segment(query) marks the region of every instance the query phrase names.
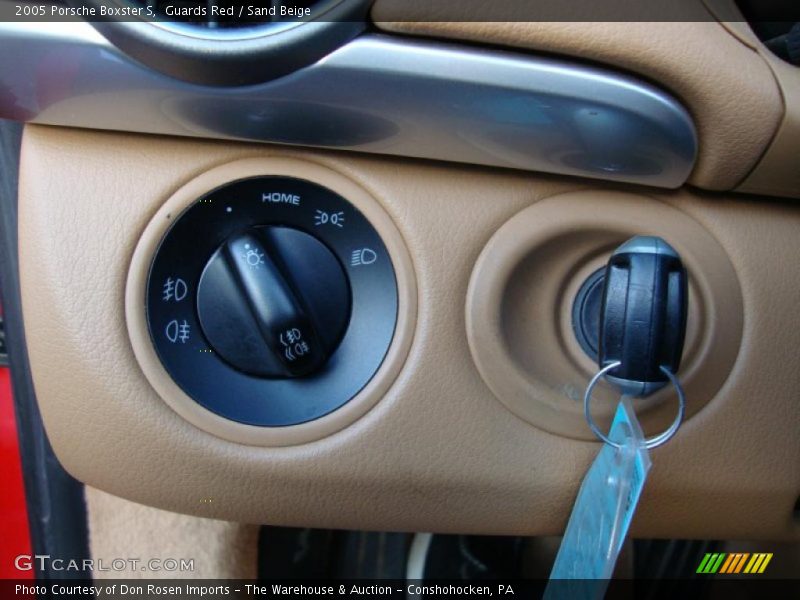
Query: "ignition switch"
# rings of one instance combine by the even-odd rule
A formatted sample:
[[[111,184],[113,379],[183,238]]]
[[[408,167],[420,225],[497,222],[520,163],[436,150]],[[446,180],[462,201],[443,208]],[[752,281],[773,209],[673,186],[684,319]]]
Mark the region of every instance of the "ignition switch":
[[[687,273],[677,252],[661,238],[649,236],[637,236],[622,244],[611,256],[604,270],[594,273],[581,288],[573,306],[573,326],[581,346],[603,368],[619,361],[619,366],[609,371],[606,378],[624,393],[634,396],[647,396],[669,382],[661,367],[672,373],[678,372],[685,336],[688,292]]]

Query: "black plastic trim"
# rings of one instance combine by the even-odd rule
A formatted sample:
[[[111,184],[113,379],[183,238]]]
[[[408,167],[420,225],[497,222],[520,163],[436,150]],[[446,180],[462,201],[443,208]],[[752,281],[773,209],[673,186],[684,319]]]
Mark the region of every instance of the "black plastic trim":
[[[55,456],[45,433],[35,396],[26,347],[20,295],[17,241],[17,190],[19,155],[22,127],[19,123],[0,121],[0,282],[5,322],[6,343],[8,348],[22,466],[33,554],[80,561],[90,556],[83,485],[68,474]],[[43,568],[34,560],[36,577],[39,581],[71,579],[88,579],[91,574],[78,571],[54,571],[50,562]]]

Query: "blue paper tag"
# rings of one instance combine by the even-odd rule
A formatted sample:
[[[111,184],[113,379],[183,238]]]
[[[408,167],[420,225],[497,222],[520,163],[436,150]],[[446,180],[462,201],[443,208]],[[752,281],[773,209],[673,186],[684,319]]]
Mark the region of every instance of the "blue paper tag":
[[[609,436],[611,440],[620,444],[620,448],[604,444],[582,483],[556,559],[544,598],[548,600],[567,598],[601,598],[606,589],[628,530],[651,464],[648,451],[645,447],[643,434],[628,397],[624,395],[618,406]]]

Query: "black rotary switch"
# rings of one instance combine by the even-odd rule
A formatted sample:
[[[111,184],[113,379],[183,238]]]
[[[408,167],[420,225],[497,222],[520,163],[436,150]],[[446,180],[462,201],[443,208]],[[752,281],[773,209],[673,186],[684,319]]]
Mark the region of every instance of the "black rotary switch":
[[[267,226],[249,229],[228,238],[213,254],[202,273],[197,289],[197,310],[201,328],[211,346],[225,361],[242,372],[267,378],[291,378],[309,375],[322,367],[342,339],[350,318],[351,296],[347,277],[338,259],[320,240],[297,229],[280,226]]]
[[[399,314],[398,288],[391,256],[371,221],[344,197],[312,182],[288,177],[268,176],[237,180],[208,192],[178,215],[174,215],[153,259],[146,292],[146,312],[150,336],[162,365],[181,390],[200,405],[225,419],[261,427],[284,427],[309,422],[333,412],[354,398],[377,373],[392,343]]]

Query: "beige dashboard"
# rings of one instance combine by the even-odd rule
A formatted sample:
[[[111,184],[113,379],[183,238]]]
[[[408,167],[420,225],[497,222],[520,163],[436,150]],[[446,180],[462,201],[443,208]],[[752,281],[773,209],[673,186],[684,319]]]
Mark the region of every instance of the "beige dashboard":
[[[246,522],[345,528],[554,535],[564,526],[576,489],[598,447],[568,419],[559,424],[513,410],[520,397],[569,415],[578,411],[575,388],[591,376],[591,363],[573,355],[566,333],[538,339],[537,306],[528,315],[516,300],[569,288],[576,269],[590,268],[631,232],[684,231],[674,242],[693,272],[686,369],[691,414],[673,441],[654,452],[654,468],[634,524],[635,536],[795,539],[799,531],[794,510],[800,488],[800,455],[797,350],[800,322],[793,318],[800,278],[800,213],[791,201],[684,190],[664,191],[550,176],[254,144],[216,142],[30,126],[25,131],[20,180],[20,262],[23,305],[32,372],[46,430],[59,459],[73,475],[90,485],[135,501],[178,512]],[[168,199],[208,171],[235,170],[239,160],[269,158],[309,163],[309,174],[326,168],[366,192],[391,219],[408,254],[416,291],[406,361],[386,382],[386,391],[361,418],[316,440],[281,447],[232,442],[186,421],[158,394],[133,351],[124,302],[134,251],[143,232]],[[663,391],[643,405],[641,419],[649,431],[659,428],[674,408],[674,395]],[[487,376],[487,363],[508,356],[522,387],[508,392]],[[570,231],[560,251],[515,238],[497,241],[498,231],[547,239],[549,231]],[[514,306],[513,336],[486,316],[503,314],[493,302]],[[553,303],[552,323],[561,323],[570,303]],[[555,266],[546,273],[535,270],[542,255]],[[598,399],[598,411],[609,411],[610,395]],[[527,230],[512,223],[536,215]],[[569,365],[562,374],[545,366]],[[510,278],[496,278],[494,271],[508,271]]]
[[[44,425],[57,457],[71,474],[94,489],[168,511],[245,523],[368,530],[541,535],[561,534],[581,481],[600,446],[582,418],[582,393],[597,367],[580,348],[572,329],[572,301],[583,281],[605,263],[617,245],[637,234],[664,236],[682,256],[689,274],[686,344],[679,376],[687,394],[686,419],[671,442],[653,451],[653,468],[632,527],[634,537],[797,540],[800,536],[800,321],[796,314],[800,291],[800,69],[778,60],[756,39],[730,0],[697,0],[695,22],[563,22],[492,22],[478,19],[487,2],[453,3],[462,19],[427,1],[375,0],[369,35],[303,71],[304,78],[268,80],[244,93],[169,79],[130,60],[106,88],[76,77],[74,94],[64,85],[15,90],[40,112],[16,101],[12,118],[36,121],[25,126],[19,187],[19,246],[21,293],[31,370]],[[353,399],[324,417],[297,425],[266,428],[227,420],[194,402],[162,367],[147,329],[145,299],[149,267],[165,233],[186,207],[228,182],[261,175],[296,177],[331,189],[356,206],[382,237],[393,263],[398,291],[397,325],[381,369]],[[688,129],[676,181],[673,156],[657,147],[673,132],[654,129],[655,169],[605,181],[569,176],[598,170],[537,172],[529,165],[566,163],[569,135],[612,131],[568,122],[548,140],[506,139],[509,128],[491,128],[496,115],[443,93],[444,114],[426,114],[426,101],[402,95],[404,85],[430,91],[447,79],[450,58],[483,70],[480,79],[452,78],[484,100],[517,88],[492,69],[518,74],[561,70],[584,82],[610,81],[631,108],[625,117],[661,102]],[[47,76],[59,48],[79,66],[104,70],[117,49],[91,29],[71,38],[57,27],[42,57],[27,56]],[[663,389],[636,404],[646,434],[653,435],[671,423],[678,405],[674,389]],[[399,84],[371,64],[375,52],[425,59],[427,72],[391,65]],[[381,78],[374,106],[344,84],[328,105],[327,91],[351,76],[362,83]],[[609,385],[596,392],[594,415],[607,426],[618,397]],[[89,503],[101,518],[114,512],[99,494],[92,491]],[[519,85],[521,99],[554,99],[535,86]],[[292,112],[298,89],[325,92]],[[30,29],[4,34],[11,44],[40,33]],[[538,142],[548,147],[542,162],[529,162]],[[476,113],[485,130],[471,137],[468,127]],[[269,121],[271,108],[291,123]],[[254,532],[244,526],[240,533],[253,546]],[[347,127],[326,129],[332,115]]]

